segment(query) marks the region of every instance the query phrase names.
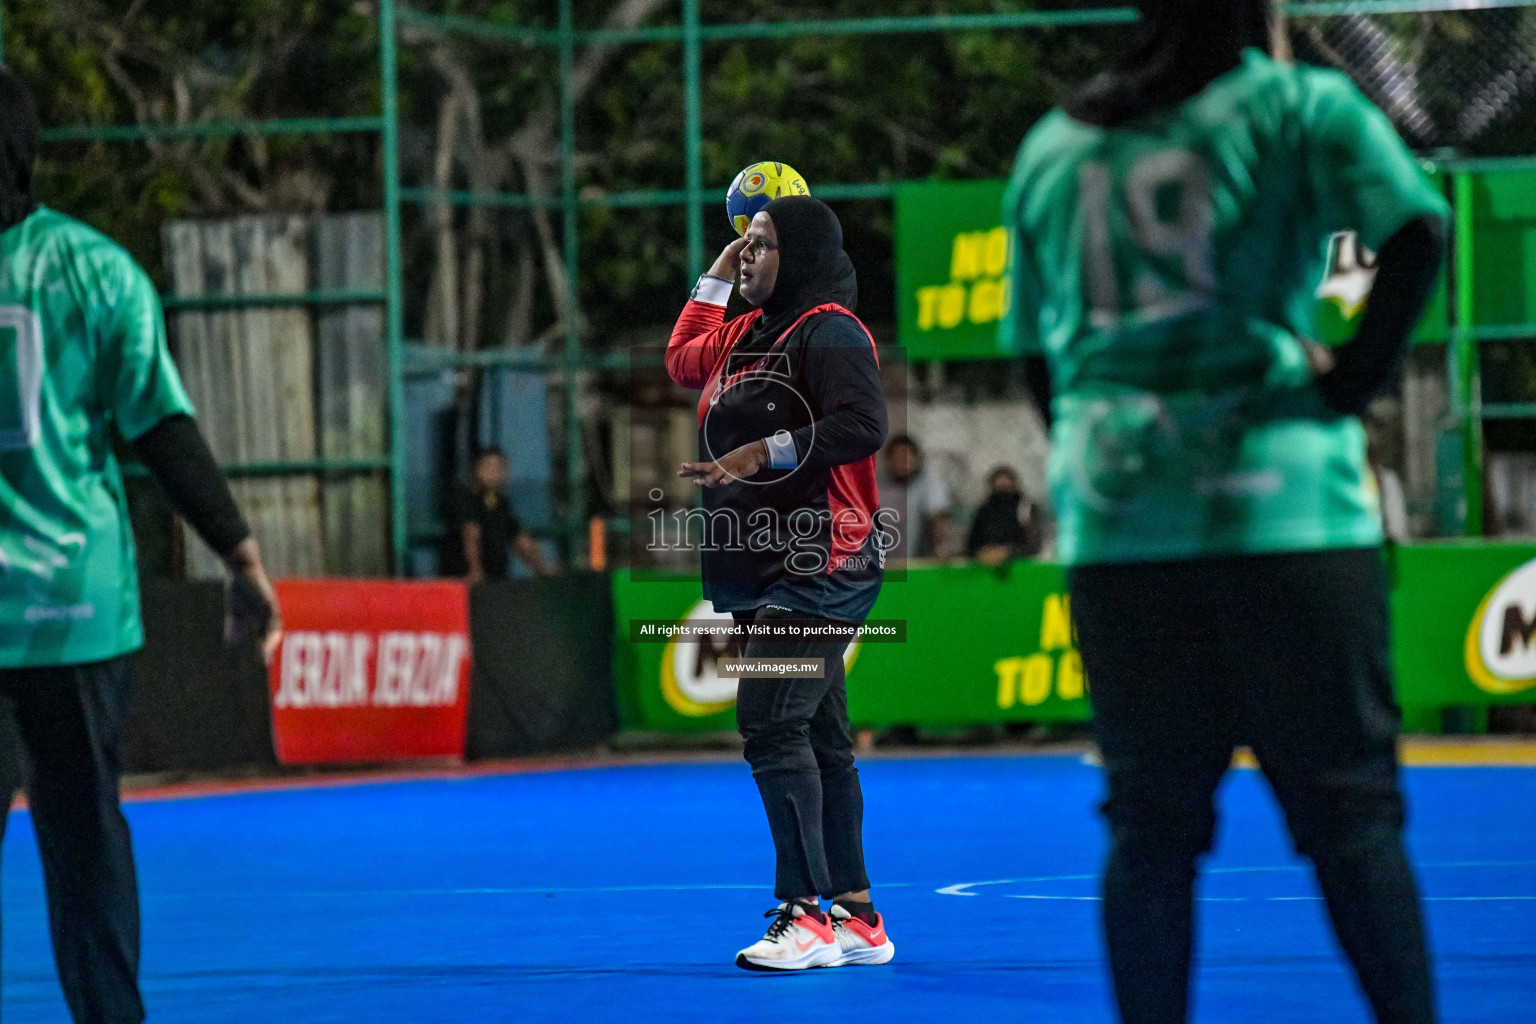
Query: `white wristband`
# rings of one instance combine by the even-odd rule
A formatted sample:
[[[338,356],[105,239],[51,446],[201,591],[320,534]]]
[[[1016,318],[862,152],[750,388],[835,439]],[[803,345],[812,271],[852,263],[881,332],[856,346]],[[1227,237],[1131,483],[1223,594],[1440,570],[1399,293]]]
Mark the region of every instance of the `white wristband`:
[[[770,437],[763,439],[769,455],[769,466],[774,469],[791,470],[798,467],[798,455],[793,438],[788,431],[780,430]]]
[[[723,307],[727,305],[733,288],[733,282],[725,280],[706,274],[701,276],[691,295],[692,300]]]

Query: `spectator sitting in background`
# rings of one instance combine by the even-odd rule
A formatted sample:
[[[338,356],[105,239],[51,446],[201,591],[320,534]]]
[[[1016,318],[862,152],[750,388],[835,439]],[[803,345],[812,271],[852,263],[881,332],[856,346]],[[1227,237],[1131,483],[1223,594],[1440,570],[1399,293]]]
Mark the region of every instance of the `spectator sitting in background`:
[[[1023,495],[1017,475],[1009,467],[998,467],[989,474],[989,496],[976,512],[967,538],[966,555],[994,568],[1011,559],[1036,556],[1042,548],[1043,536],[1037,507],[1031,504],[1026,511],[1026,521],[1021,524],[1019,510]]]
[[[518,520],[506,491],[510,476],[506,453],[497,446],[485,446],[475,452],[469,484],[457,495],[451,514],[453,533],[459,544],[448,544],[449,563],[446,575],[462,575],[471,586],[489,580],[510,579],[511,554],[514,550],[539,575],[553,575],[555,570]]]
[[[889,561],[934,557],[946,550],[948,523],[946,517],[952,503],[948,490],[939,474],[924,470],[922,451],[917,442],[907,434],[899,434],[891,439],[884,450],[878,488],[882,507],[895,511],[895,542],[885,550]]]

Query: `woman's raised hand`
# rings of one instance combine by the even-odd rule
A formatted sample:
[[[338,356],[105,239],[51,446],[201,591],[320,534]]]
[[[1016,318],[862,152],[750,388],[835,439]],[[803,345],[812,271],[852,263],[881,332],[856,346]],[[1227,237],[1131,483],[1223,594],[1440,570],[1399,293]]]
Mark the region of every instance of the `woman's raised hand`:
[[[708,272],[709,276],[734,282],[739,271],[742,251],[746,248],[748,241],[744,236],[733,241],[726,246]]]

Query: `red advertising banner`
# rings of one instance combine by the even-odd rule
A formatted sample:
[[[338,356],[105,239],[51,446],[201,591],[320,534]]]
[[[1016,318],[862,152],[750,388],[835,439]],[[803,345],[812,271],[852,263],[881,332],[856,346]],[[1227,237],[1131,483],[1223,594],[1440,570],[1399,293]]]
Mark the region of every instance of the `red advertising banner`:
[[[458,582],[370,582],[335,580],[285,580],[276,582],[286,632],[269,672],[275,745],[279,761],[286,764],[355,763],[464,755],[471,661],[467,589]]]

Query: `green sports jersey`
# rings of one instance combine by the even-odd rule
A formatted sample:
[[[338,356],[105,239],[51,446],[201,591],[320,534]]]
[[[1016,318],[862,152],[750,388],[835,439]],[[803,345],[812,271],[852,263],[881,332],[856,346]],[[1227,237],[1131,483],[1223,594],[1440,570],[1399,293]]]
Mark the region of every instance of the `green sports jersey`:
[[[0,235],[0,668],[84,663],[114,657],[137,649],[143,643],[134,548],[120,471],[112,452],[113,429],[132,441],[170,415],[193,411],[168,352],[159,298],[145,273],[121,247],[90,227],[44,207]]]
[[[1059,554],[1068,563],[1124,562],[1374,545],[1382,540],[1377,500],[1370,484],[1359,420],[1330,415],[1320,402],[1299,339],[1314,337],[1315,296],[1331,235],[1352,230],[1373,251],[1412,218],[1447,215],[1447,207],[1384,116],[1342,74],[1283,63],[1250,49],[1241,65],[1186,102],[1111,130],[1084,124],[1057,110],[1047,115],[1024,139],[1005,201],[1004,216],[1015,236],[1014,295],[999,338],[1006,352],[1043,351],[1051,367],[1055,421],[1048,480],[1059,519]]]

